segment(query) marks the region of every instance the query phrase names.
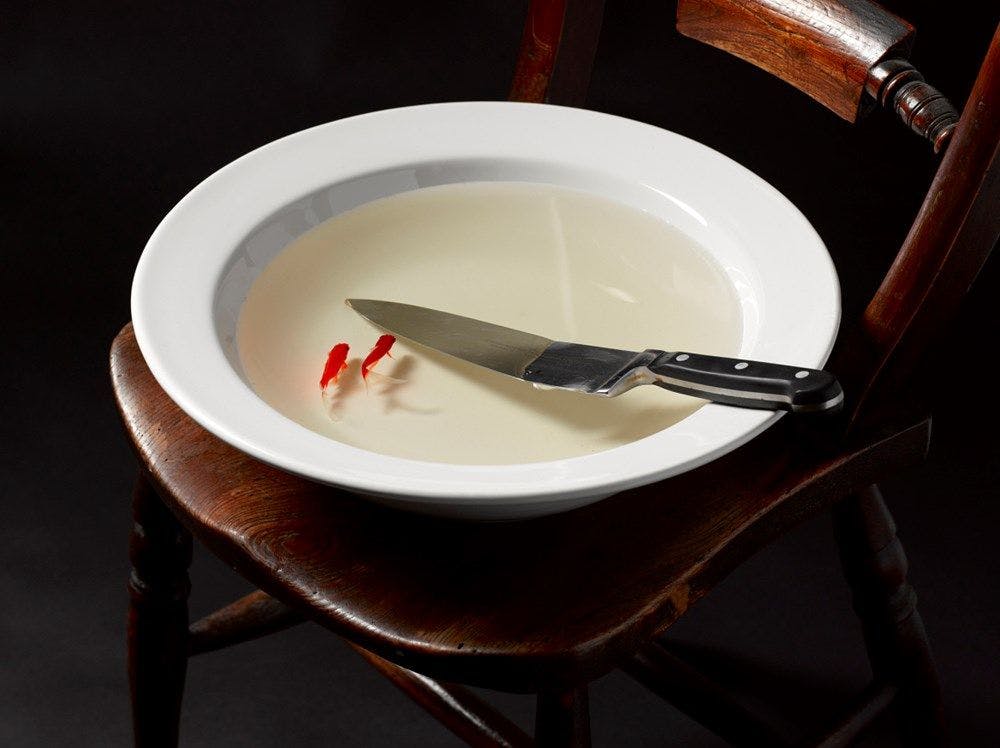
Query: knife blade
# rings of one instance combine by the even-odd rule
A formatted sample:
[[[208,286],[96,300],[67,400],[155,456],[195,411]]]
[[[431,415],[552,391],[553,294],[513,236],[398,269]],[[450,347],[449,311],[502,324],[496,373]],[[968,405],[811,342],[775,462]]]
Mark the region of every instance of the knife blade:
[[[443,311],[398,302],[367,299],[348,299],[346,303],[369,322],[395,335],[459,359],[541,387],[561,388],[593,395],[614,397],[642,384],[653,384],[675,392],[739,407],[786,410],[793,412],[834,412],[842,406],[845,395],[835,377],[828,372],[796,366],[714,356],[692,352],[649,349],[639,352],[551,340],[542,336]]]

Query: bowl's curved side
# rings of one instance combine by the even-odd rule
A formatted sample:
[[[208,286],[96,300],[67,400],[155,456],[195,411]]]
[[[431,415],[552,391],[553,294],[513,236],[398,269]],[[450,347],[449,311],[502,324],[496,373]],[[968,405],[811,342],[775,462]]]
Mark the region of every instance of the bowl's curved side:
[[[287,137],[252,152],[212,175],[179,202],[151,236],[137,267],[132,293],[133,323],[140,348],[160,386],[198,423],[235,447],[282,469],[418,511],[485,518],[540,515],[574,507],[696,467],[741,445],[775,421],[777,414],[708,405],[670,429],[624,446],[585,457],[521,465],[454,466],[392,458],[340,444],[305,429],[266,406],[244,382],[226,339],[241,298],[254,273],[282,246],[280,232],[257,257],[247,249],[268,219],[311,196],[324,195],[332,215],[353,201],[377,198],[376,175],[388,174],[417,186],[489,172],[508,180],[515,173],[603,194],[673,221],[714,254],[731,278],[743,305],[745,332],[741,355],[820,368],[831,351],[839,322],[839,287],[831,259],[810,224],[791,203],[761,179],[721,154],[676,134],[614,116],[568,108],[499,102],[430,105],[378,112],[322,125]],[[330,186],[353,184],[363,187],[336,197]],[[241,261],[244,277],[225,291]]]

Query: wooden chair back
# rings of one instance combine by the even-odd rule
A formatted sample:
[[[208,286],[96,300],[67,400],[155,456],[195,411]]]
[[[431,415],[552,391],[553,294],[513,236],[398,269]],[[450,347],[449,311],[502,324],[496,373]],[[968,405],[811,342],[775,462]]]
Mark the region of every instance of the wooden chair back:
[[[830,366],[845,385],[851,423],[858,427],[880,417],[901,391],[917,385],[918,363],[940,337],[1000,236],[1000,168],[997,161],[1000,138],[1000,26],[994,36],[960,117],[944,96],[926,82],[906,59],[913,42],[913,26],[867,0],[678,0],[677,23],[679,32],[727,51],[785,80],[852,123],[880,104],[896,112],[903,122],[945,154],[904,242],[860,320],[847,320]],[[603,0],[534,0],[530,5],[510,99],[583,105],[603,14]]]

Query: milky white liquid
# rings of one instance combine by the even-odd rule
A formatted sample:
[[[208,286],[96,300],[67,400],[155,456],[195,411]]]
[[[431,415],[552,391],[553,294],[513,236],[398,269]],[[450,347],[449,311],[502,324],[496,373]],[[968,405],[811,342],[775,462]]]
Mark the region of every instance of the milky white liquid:
[[[418,460],[472,464],[498,464],[542,461],[589,454],[640,439],[679,422],[704,402],[646,385],[613,399],[535,387],[399,340],[375,371],[403,381],[362,383],[359,364],[381,333],[343,303],[349,297],[390,300],[432,307],[561,340],[625,349],[686,350],[737,356],[742,329],[738,301],[724,273],[698,244],[661,220],[610,200],[554,186],[522,183],[476,183],[420,189],[372,202],[329,220],[292,242],[267,266],[252,286],[238,322],[238,345],[245,374],[260,397],[284,415],[329,438],[371,451]],[[317,386],[329,349],[342,340],[352,346],[347,369],[339,380],[331,419]]]

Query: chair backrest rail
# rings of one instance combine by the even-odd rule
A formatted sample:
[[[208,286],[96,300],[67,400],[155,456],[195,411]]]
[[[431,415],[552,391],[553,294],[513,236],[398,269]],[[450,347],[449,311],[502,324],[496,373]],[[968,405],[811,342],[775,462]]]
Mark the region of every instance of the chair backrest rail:
[[[799,89],[847,121],[855,122],[875,104],[866,91],[870,71],[875,64],[888,57],[905,58],[912,44],[914,30],[912,25],[869,0],[678,0],[677,27],[682,34],[724,50],[767,71]]]
[[[912,43],[913,26],[867,0],[678,0],[677,22],[680,32],[730,52],[784,79],[852,122],[876,101],[897,112],[906,125],[946,151],[923,203],[902,246],[858,325],[847,326],[831,365],[845,384],[854,423],[864,420],[875,392],[909,383],[914,366],[958,308],[1000,234],[1000,168],[997,163],[1000,116],[1000,32],[999,26],[959,120],[953,106],[903,58]],[[510,99],[582,105],[595,53],[603,11],[603,0],[531,0]]]
[[[906,383],[919,360],[955,313],[1000,236],[1000,53],[1000,30],[998,26],[949,146],[905,241],[863,316],[861,331],[875,355],[855,402],[860,409],[873,392]]]

